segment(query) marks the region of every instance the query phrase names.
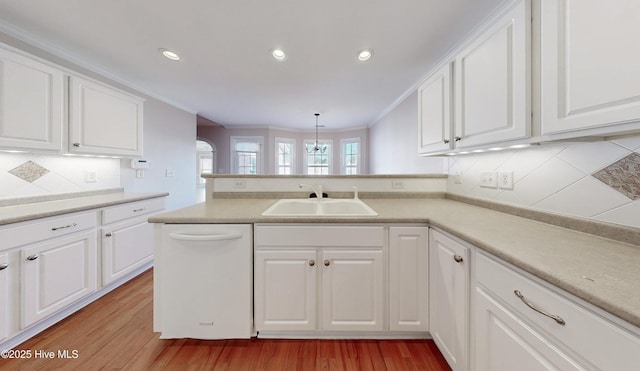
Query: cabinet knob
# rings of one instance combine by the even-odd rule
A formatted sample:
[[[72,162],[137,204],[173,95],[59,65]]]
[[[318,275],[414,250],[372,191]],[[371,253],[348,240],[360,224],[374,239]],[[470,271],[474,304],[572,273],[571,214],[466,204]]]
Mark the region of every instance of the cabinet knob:
[[[331,264],[330,260],[324,260],[324,262],[323,262],[325,266],[329,266]]]
[[[461,140],[462,138],[458,136],[457,136],[453,138],[455,139],[454,140],[457,142]]]
[[[308,264],[312,267],[315,266],[315,261],[313,260],[309,260]]]
[[[0,271],[5,269],[9,267],[10,266],[6,263],[2,263],[1,265],[0,263]]]
[[[35,255],[31,255],[26,258],[27,260],[32,261],[33,261],[39,258],[39,254],[33,254]]]
[[[450,141],[451,140],[445,139],[443,141],[444,144],[448,144]]]
[[[75,147],[79,147],[82,145],[79,143],[73,143],[73,146]]]
[[[459,255],[454,255],[454,257],[453,257],[455,261],[455,262],[459,263],[463,262],[463,258]]]
[[[105,234],[106,237],[110,237],[113,235],[111,234],[113,233],[109,232]]]

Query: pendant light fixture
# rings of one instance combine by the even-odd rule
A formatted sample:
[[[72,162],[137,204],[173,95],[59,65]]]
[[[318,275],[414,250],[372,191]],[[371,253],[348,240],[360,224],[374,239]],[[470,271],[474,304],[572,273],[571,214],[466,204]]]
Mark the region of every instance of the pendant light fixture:
[[[328,145],[324,144],[320,147],[318,140],[318,128],[324,126],[319,125],[318,121],[320,113],[315,113],[316,120],[315,127],[315,141],[313,147],[308,147],[307,145],[307,152],[310,153],[315,153],[319,152],[323,153],[327,151],[327,146]]]

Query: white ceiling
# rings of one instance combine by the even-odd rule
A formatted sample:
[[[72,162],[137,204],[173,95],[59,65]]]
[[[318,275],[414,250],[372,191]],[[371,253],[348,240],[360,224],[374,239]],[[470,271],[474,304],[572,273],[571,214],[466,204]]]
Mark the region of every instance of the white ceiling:
[[[53,1],[31,0],[0,0],[0,30],[31,42],[73,62],[115,78],[126,84],[226,126],[263,126],[310,129],[315,125],[314,112],[321,112],[320,123],[331,129],[369,126],[408,93],[447,52],[501,4],[504,0],[251,0],[69,0]],[[158,52],[159,47],[177,51],[183,59],[178,62],[167,61]],[[368,63],[356,61],[356,52],[363,48],[372,48],[375,54]],[[270,49],[282,47],[289,57],[284,63],[271,59]]]

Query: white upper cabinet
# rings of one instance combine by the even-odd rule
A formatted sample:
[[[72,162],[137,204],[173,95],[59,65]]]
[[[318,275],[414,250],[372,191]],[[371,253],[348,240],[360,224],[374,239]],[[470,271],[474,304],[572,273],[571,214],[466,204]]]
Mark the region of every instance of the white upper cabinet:
[[[540,75],[541,79],[540,94],[541,128],[542,134],[553,134],[575,132],[570,136],[613,134],[639,129],[640,111],[640,50],[638,46],[640,3],[636,0],[586,1],[545,1],[540,2],[541,41],[540,50]],[[636,121],[633,126],[628,123]]]
[[[142,155],[143,106],[142,99],[107,86],[75,76],[71,76],[69,86],[70,103],[69,122],[69,152],[75,153],[109,155],[136,156]]]
[[[530,76],[531,56],[530,49],[531,31],[530,1],[520,2],[494,22],[455,57],[455,148],[463,148],[527,138],[531,135],[531,97]]]
[[[37,150],[51,152],[60,152],[62,148],[62,131],[64,119],[64,76],[62,71],[29,58],[4,49],[0,49],[0,149],[29,150]]]
[[[418,89],[419,111],[419,153],[422,154],[438,151],[446,151],[452,148],[452,127],[451,122],[452,118],[451,111],[451,84],[452,64],[448,63],[428,78]]]

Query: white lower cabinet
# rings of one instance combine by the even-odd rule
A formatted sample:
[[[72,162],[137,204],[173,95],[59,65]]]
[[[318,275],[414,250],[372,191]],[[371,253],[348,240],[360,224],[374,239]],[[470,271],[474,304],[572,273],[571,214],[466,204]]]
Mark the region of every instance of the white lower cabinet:
[[[255,230],[254,322],[258,333],[313,332],[375,332],[384,330],[385,286],[385,271],[383,261],[385,242],[385,231],[383,226],[362,226],[346,227],[342,226],[274,225],[256,225]]]
[[[427,332],[429,328],[429,256],[428,226],[391,226],[389,231],[389,331],[404,332]]]
[[[101,246],[102,250],[101,268],[102,272],[102,286],[107,285],[150,263],[153,259],[154,246],[153,241],[153,226],[147,222],[149,216],[164,209],[164,199],[159,197],[154,199],[121,205],[102,210]]]
[[[48,316],[96,290],[97,246],[96,229],[63,237],[21,249],[22,293],[21,327],[24,328]]]
[[[430,332],[437,346],[454,371],[468,370],[469,366],[468,358],[469,342],[469,293],[470,271],[470,248],[439,231],[431,229],[429,245],[429,300]]]
[[[474,288],[475,336],[475,370],[546,370],[550,369],[567,370],[635,370],[640,363],[640,334],[637,328],[624,324],[613,317],[582,303],[576,298],[492,257],[479,252],[475,253],[476,275]]]
[[[0,341],[4,339],[8,336],[8,319],[10,308],[10,302],[9,279],[8,277],[10,273],[14,268],[10,266],[8,253],[2,253],[0,256]]]

